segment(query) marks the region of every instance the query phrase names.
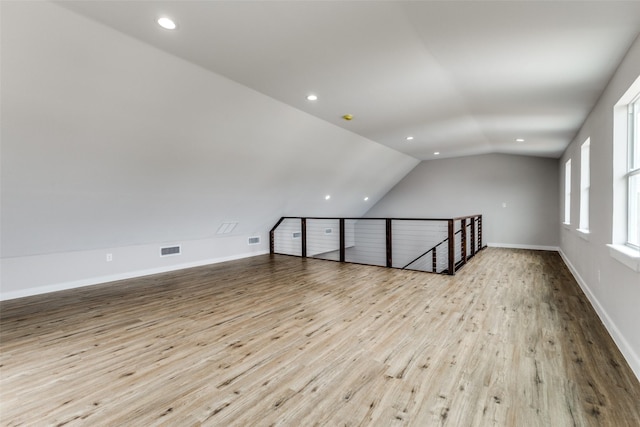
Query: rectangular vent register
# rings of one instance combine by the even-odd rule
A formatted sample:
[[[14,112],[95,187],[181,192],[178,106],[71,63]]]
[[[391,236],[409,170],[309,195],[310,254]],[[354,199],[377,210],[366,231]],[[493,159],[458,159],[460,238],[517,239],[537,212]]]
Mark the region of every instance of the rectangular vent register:
[[[171,246],[167,247],[161,247],[160,250],[160,255],[161,257],[175,255],[179,255],[181,252],[181,247],[179,246]]]

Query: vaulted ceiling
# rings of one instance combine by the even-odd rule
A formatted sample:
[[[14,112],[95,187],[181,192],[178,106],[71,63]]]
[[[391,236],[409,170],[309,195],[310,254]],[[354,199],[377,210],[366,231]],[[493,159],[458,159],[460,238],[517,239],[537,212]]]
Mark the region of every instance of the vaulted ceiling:
[[[640,32],[640,1],[285,1],[63,1],[60,5],[320,118],[419,159],[433,159],[436,151],[445,157],[494,152],[559,157],[582,124],[632,42]],[[173,31],[163,30],[155,21],[162,16],[171,17],[179,26]],[[318,95],[317,101],[307,101],[308,93]],[[353,114],[353,121],[341,119],[344,114]]]

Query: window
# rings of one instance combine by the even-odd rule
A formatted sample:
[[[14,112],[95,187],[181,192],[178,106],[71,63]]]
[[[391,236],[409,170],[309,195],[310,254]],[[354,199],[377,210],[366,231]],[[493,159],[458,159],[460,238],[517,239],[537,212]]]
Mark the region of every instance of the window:
[[[640,129],[640,95],[639,93],[628,106],[628,161],[626,177],[628,190],[627,205],[627,244],[637,249],[640,248]]]
[[[565,197],[564,198],[564,224],[570,224],[571,200],[571,158],[565,164],[565,170],[564,193]]]
[[[640,75],[615,105],[613,112],[613,185],[612,240],[608,246],[612,257],[636,272],[640,272]]]
[[[589,202],[590,180],[590,137],[581,145],[580,180],[580,211],[579,230],[588,233],[589,227]]]

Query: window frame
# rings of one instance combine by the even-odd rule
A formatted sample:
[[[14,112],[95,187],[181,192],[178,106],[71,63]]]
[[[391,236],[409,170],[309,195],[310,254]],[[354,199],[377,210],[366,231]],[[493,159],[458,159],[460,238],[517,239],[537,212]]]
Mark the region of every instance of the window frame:
[[[570,158],[565,162],[565,166],[564,191],[564,219],[563,224],[567,225],[571,224],[571,177],[572,169],[571,165],[573,160]]]
[[[632,203],[634,186],[632,184],[632,180],[640,180],[640,163],[640,122],[640,92],[627,104],[627,127],[628,131],[627,138],[627,165],[626,172],[624,176],[626,182],[627,192],[626,196],[627,202],[627,207],[626,211],[627,221],[626,245],[636,250],[640,250],[640,200],[636,199],[635,203]],[[640,186],[640,181],[636,185]]]
[[[589,219],[590,217],[590,208],[589,204],[590,192],[590,142],[590,137],[585,140],[581,146],[580,169],[580,214],[578,231],[588,234],[590,225]]]
[[[629,203],[630,199],[630,181],[639,175],[634,166],[640,166],[640,164],[633,164],[640,162],[638,144],[640,144],[640,123],[632,123],[630,118],[637,119],[628,114],[638,108],[636,103],[631,110],[629,106],[640,99],[640,75],[638,75],[613,107],[613,178],[611,243],[607,245],[611,257],[636,272],[640,272],[640,249],[629,243],[630,230],[629,226],[631,218],[636,215]]]

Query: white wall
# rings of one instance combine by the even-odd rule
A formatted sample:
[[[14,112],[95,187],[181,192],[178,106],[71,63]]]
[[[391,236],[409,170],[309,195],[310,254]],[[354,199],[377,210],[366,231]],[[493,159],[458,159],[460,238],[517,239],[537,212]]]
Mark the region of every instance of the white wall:
[[[400,182],[365,215],[372,217],[418,217],[447,218],[477,214],[483,214],[483,243],[499,246],[550,249],[557,248],[559,243],[556,230],[558,225],[558,168],[556,159],[500,154],[490,154],[468,157],[423,161]]]
[[[281,215],[360,216],[419,162],[415,159],[344,130],[48,2],[1,2],[1,121],[1,298],[9,298],[186,266],[258,254],[268,250],[268,232]],[[182,245],[183,256],[159,258],[159,247],[165,243]],[[239,222],[231,236],[217,236],[216,230],[225,221]],[[248,247],[247,236],[261,235],[263,244]],[[106,253],[113,254],[113,262],[106,263]]]
[[[564,177],[564,163],[571,157],[572,166],[571,225],[559,227],[561,253],[629,363],[636,374],[640,379],[640,274],[612,257],[606,244],[612,244],[613,202],[613,108],[620,98],[640,74],[640,38],[633,45],[600,99],[576,137],[563,155],[559,164],[559,173]],[[590,234],[584,237],[577,230],[579,222],[580,160],[581,144],[590,137],[591,155]],[[564,200],[557,217],[561,218],[564,211]],[[564,180],[560,184],[560,195],[564,194]]]

